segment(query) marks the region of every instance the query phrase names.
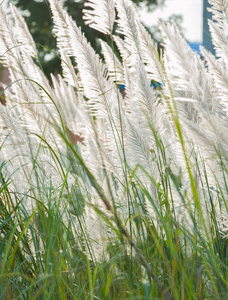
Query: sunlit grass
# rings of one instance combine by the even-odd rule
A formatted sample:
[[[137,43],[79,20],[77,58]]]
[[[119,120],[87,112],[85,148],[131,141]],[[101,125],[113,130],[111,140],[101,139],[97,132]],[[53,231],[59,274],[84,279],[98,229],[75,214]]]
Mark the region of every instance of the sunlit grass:
[[[212,104],[200,98],[202,90],[193,71],[189,80],[184,79],[177,73],[182,66],[181,55],[173,62],[180,67],[173,76],[169,67],[175,54],[165,61],[165,56],[178,40],[188,56],[198,66],[194,70],[197,75],[207,74],[199,58],[190,53],[177,33],[174,42],[166,36],[166,52],[160,54],[141,26],[135,25],[137,20],[130,7],[125,17],[120,4],[117,8],[119,15],[119,26],[126,28],[125,50],[115,39],[111,28],[106,29],[111,51],[107,65],[97,58],[78,28],[71,24],[71,19],[61,13],[61,7],[53,0],[51,9],[55,16],[57,40],[64,49],[60,49],[65,78],[52,76],[51,85],[27,52],[18,46],[6,51],[3,63],[10,68],[13,83],[5,89],[7,105],[0,107],[1,125],[0,214],[0,299],[216,299],[228,299],[227,193],[227,152],[222,133],[215,142],[210,140],[217,135],[216,126],[228,127],[224,106],[219,107],[217,97]],[[154,72],[162,77],[162,84],[151,86],[151,75],[156,83]],[[127,86],[123,95],[119,90],[119,83],[122,79]],[[118,43],[121,61],[115,55],[114,42]],[[77,72],[71,64],[70,56],[75,56]],[[194,92],[190,95],[188,83],[191,79]],[[0,28],[11,33],[5,22]],[[164,27],[163,32],[174,33],[172,25],[170,30]],[[72,47],[69,33],[78,47]],[[186,98],[182,97],[184,83],[186,87]],[[219,112],[212,114],[213,103]],[[188,118],[188,111],[192,112],[191,125]],[[207,94],[216,92],[208,87]],[[180,83],[172,84],[179,77]],[[190,106],[198,100],[198,106]],[[135,48],[138,55],[131,53]],[[70,51],[69,57],[64,51]],[[105,65],[110,72],[106,73]]]

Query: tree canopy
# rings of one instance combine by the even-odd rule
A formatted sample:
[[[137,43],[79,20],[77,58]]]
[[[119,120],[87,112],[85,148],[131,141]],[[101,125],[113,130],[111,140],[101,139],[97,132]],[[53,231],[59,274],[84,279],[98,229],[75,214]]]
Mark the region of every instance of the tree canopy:
[[[36,45],[39,53],[39,60],[44,71],[47,74],[58,72],[60,72],[60,62],[57,56],[49,51],[57,52],[55,39],[52,34],[52,22],[50,10],[47,0],[12,0],[12,3],[17,6],[20,10],[24,12],[24,16],[35,42],[41,45]],[[97,38],[102,38],[102,34],[101,34],[94,30],[84,24],[82,17],[82,12],[84,5],[85,0],[63,0],[64,7],[66,8],[68,12],[77,23],[77,25],[82,27],[82,30],[85,34],[87,38],[95,49],[99,52],[99,46],[97,42]],[[165,0],[132,0],[138,6],[144,4],[149,10],[153,10],[157,6],[163,4]],[[50,49],[49,50],[43,47],[44,46]]]

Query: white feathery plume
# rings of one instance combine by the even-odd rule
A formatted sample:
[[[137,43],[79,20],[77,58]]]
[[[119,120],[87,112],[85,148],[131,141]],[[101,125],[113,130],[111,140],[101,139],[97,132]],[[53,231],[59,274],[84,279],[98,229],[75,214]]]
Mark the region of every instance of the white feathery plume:
[[[103,56],[104,54],[105,61],[109,74],[112,78],[117,84],[124,84],[124,71],[121,63],[110,46],[105,42],[101,40],[100,41],[102,50]]]
[[[227,37],[224,30],[228,28],[228,1],[226,0],[214,0],[209,2],[211,5],[211,7],[207,9],[212,13],[212,18],[216,21],[208,20],[209,27],[211,34],[211,38],[215,49],[216,55],[219,58],[223,59],[227,67],[228,65],[228,49],[227,51],[228,44]]]
[[[36,172],[42,182],[41,184],[45,192],[45,187],[49,190],[48,185],[50,185],[50,179],[56,188],[61,185],[62,179],[56,172],[55,164],[46,147],[42,147],[40,139],[34,135],[33,136],[34,131],[32,118],[29,118],[30,114],[30,110],[19,103],[17,104],[7,101],[6,107],[0,105],[0,109],[1,123],[4,123],[5,127],[5,137],[4,146],[1,152],[4,156],[4,160],[8,162],[5,170],[7,173],[7,179],[10,175],[12,183],[10,185],[18,193],[27,193],[31,187],[34,192],[37,188],[41,191],[39,186],[37,186],[36,176],[34,176],[34,166],[33,162],[34,158],[39,166]],[[33,203],[27,202],[26,204],[27,208],[31,208]],[[46,132],[43,132],[42,135],[44,139],[47,137]],[[39,151],[39,156],[35,157]],[[41,135],[38,131],[37,133]]]
[[[133,170],[138,165],[142,166],[158,183],[159,179],[156,160],[158,156],[155,138],[151,127],[156,131],[159,139],[163,140],[165,133],[164,122],[165,112],[162,103],[159,103],[159,99],[155,92],[150,85],[150,81],[147,77],[147,74],[143,63],[139,60],[135,68],[134,72],[132,72],[130,78],[131,82],[127,92],[127,98],[129,114],[128,114],[126,135],[127,139],[126,141],[128,162]],[[156,201],[157,197],[156,188],[151,183],[147,176],[139,169],[136,174],[143,183],[147,185],[153,197]]]
[[[51,117],[50,122],[54,119],[57,124],[59,120],[58,113],[51,99],[55,102],[55,97],[48,81],[44,74],[34,62],[30,56],[23,55],[23,60],[22,58],[20,63],[21,71],[17,72],[17,76],[15,76],[15,80],[21,77],[21,80],[12,85],[12,89],[15,95],[14,99],[24,107],[24,109],[27,109],[29,113],[27,113],[28,117],[30,114],[31,124],[37,127],[37,131],[39,127],[41,132],[42,132],[46,126],[46,120]],[[33,99],[31,99],[31,92],[33,95]],[[14,64],[19,63],[19,62],[14,61]]]
[[[42,131],[45,125],[43,121],[43,117],[44,116],[40,117],[37,109],[39,105],[31,104],[31,102],[36,103],[41,103],[40,99],[39,90],[34,84],[29,81],[23,79],[27,76],[22,71],[26,69],[28,70],[32,65],[26,66],[23,65],[23,61],[18,52],[18,56],[14,57],[11,57],[13,66],[17,65],[19,66],[17,70],[13,68],[11,72],[11,80],[16,81],[10,86],[11,92],[8,90],[4,91],[8,102],[12,102],[11,106],[7,108],[13,107],[16,103],[20,104],[19,109],[20,107],[20,112],[22,116],[20,119],[20,123],[23,127],[26,133],[28,131],[27,127],[29,123],[29,132],[41,134]],[[31,94],[33,91],[33,96],[31,100]]]
[[[111,35],[113,30],[113,27],[115,19],[115,1],[113,0],[87,0],[85,3],[85,7],[90,8],[88,9],[84,9],[83,12],[83,21],[84,19],[86,25],[88,25],[92,28],[105,34]]]
[[[141,113],[137,119],[138,119],[143,123],[142,126],[143,127],[147,125],[150,133],[150,123],[158,134],[160,139],[164,133],[165,129],[163,126],[164,122],[163,122],[165,115],[163,104],[159,103],[159,99],[155,92],[150,85],[150,80],[148,80],[146,71],[143,63],[139,60],[136,70],[134,79],[134,83],[132,87],[133,91],[132,103],[131,104],[132,108],[137,115],[137,111],[140,111]],[[149,135],[149,133],[146,134]]]
[[[98,55],[97,55],[80,30],[71,18],[56,0],[49,0],[50,2],[52,12],[55,25],[55,30],[59,47],[65,49],[68,55],[73,55],[77,63],[77,67],[83,88],[84,95],[89,99],[90,109],[97,115],[107,117],[107,111],[109,117],[112,113],[114,108],[117,104],[116,89],[113,81],[109,78],[106,70]],[[61,29],[64,28],[64,31]]]
[[[4,59],[5,56],[6,58],[7,53],[10,52],[10,55],[14,55],[14,57],[17,53],[16,45],[16,41],[12,30],[13,26],[6,16],[6,14],[4,13],[2,5],[0,5],[0,54],[2,62],[7,66],[7,59]]]
[[[217,21],[215,22],[220,22],[226,20],[227,22],[228,18],[228,1],[226,0],[208,0],[208,1],[211,6],[211,7],[208,8],[209,11],[213,13],[213,19]]]
[[[29,55],[35,56],[35,45],[27,29],[26,25],[23,20],[19,15],[16,9],[12,5],[12,11],[13,9],[15,19],[17,36],[19,43],[25,42],[28,48],[19,44],[18,43],[13,30],[15,26],[10,26],[10,25],[0,5],[0,13],[1,17],[0,26],[0,30],[1,32],[0,37],[2,40],[1,46],[8,50],[5,51],[3,59],[5,65],[9,68],[11,81],[13,82],[11,88],[15,95],[14,98],[18,101],[31,102],[31,89],[37,92],[37,87],[35,87],[35,83],[29,83],[30,78],[37,81],[38,77],[43,78],[39,83],[47,88],[49,85],[44,75],[34,63]],[[34,102],[36,96],[33,96]],[[38,103],[40,99],[38,95]]]
[[[36,47],[32,37],[25,22],[23,18],[16,8],[12,3],[10,3],[11,11],[12,11],[15,22],[15,35],[19,44],[23,49],[22,53],[27,53],[25,54],[30,55],[35,58],[37,57],[36,51]]]
[[[165,54],[165,65],[171,80],[170,81],[173,86],[176,90],[180,90],[193,92],[195,88],[198,84],[199,79],[197,75],[197,82],[192,82],[193,78],[192,74],[197,72],[197,68],[199,64],[199,59],[197,58],[197,54],[192,51],[190,47],[181,35],[178,28],[175,23],[172,22],[168,24],[161,24],[160,27],[163,39],[163,43],[166,49]]]
[[[7,106],[0,105],[1,111],[1,120],[4,125],[5,126],[7,131],[9,132],[11,136],[14,135],[18,137],[18,142],[19,140],[22,144],[23,143],[25,142],[24,135],[24,131],[22,125],[20,121],[20,117],[17,116],[22,114],[20,112],[18,109],[20,109],[20,106],[13,106],[7,102]]]
[[[69,55],[72,55],[75,59],[77,64],[77,68],[79,72],[80,82],[83,88],[82,93],[88,98],[87,103],[89,110],[99,118],[102,118],[106,129],[108,140],[107,138],[107,143],[113,145],[113,153],[121,153],[119,124],[115,124],[115,120],[119,120],[118,96],[120,100],[119,103],[120,107],[122,102],[122,98],[121,94],[117,92],[117,88],[105,69],[105,65],[101,61],[99,57],[85,38],[81,31],[61,7],[57,1],[50,0],[50,2],[56,28],[55,29],[59,47],[63,47]],[[103,147],[98,145],[103,144],[95,134],[92,135],[96,137],[97,145],[102,153],[104,152]],[[63,32],[59,26],[65,26],[64,36]],[[105,158],[109,156],[106,154]]]
[[[178,97],[193,99],[195,101],[176,101],[179,119],[186,143],[186,151],[190,154],[192,150],[191,142],[195,144],[195,151],[199,152],[212,169],[219,171],[220,168],[219,163],[211,158],[216,157],[216,151],[214,147],[217,143],[224,145],[224,139],[217,140],[216,135],[219,135],[219,127],[220,122],[219,115],[222,111],[218,109],[218,101],[215,100],[210,77],[203,63],[197,54],[193,53],[187,44],[181,36],[178,29],[174,24],[168,25],[163,24],[161,26],[165,47],[164,61],[166,70],[171,86],[174,95],[174,99]],[[184,167],[185,163],[180,152],[176,151],[178,155],[176,157],[178,163]],[[207,174],[212,180],[213,173]],[[194,163],[194,159],[188,159]],[[224,125],[221,126],[225,129]],[[214,185],[216,183],[212,181]]]
[[[147,31],[143,26],[144,25],[140,24],[139,28],[140,36],[139,34],[140,43],[140,47],[141,51],[142,59],[145,64],[145,68],[148,74],[148,78],[149,78],[163,84],[163,82],[165,78],[162,63],[163,65],[162,58],[162,54],[159,58],[159,53],[157,49],[157,46],[152,39],[150,35]]]
[[[129,67],[133,66],[137,62],[139,57],[144,63],[148,74],[148,78],[158,81],[159,83],[163,83],[164,79],[163,71],[156,45],[152,40],[149,34],[140,22],[133,5],[131,1],[127,0],[121,0],[116,3],[119,18],[118,20],[119,30],[122,35],[124,35],[124,45],[122,44],[121,39],[114,35],[114,41],[115,41],[123,59]]]
[[[56,102],[65,126],[67,126],[67,130],[71,130],[69,131],[76,136],[72,136],[72,140],[77,139],[81,141],[78,144],[86,143],[84,142],[89,130],[91,132],[90,125],[91,127],[89,116],[85,106],[83,106],[83,101],[79,92],[76,96],[75,91],[72,86],[66,84],[63,80],[61,76],[56,77],[52,75],[52,79]],[[86,122],[87,126],[84,126]],[[74,141],[75,144],[78,141]]]
[[[130,59],[131,53],[130,49],[128,48],[124,41],[125,40],[122,40],[119,36],[115,35],[114,34],[113,38],[119,51],[123,62],[127,62]]]
[[[176,102],[178,106],[183,106],[183,113],[185,109],[185,115],[190,120],[194,117],[195,122],[200,121],[198,116],[200,107],[211,112],[216,104],[213,99],[213,95],[207,72],[204,65],[199,56],[190,49],[190,47],[181,35],[178,28],[174,23],[167,24],[169,25],[162,24],[161,29],[164,41],[165,49],[164,59],[166,71],[167,72],[170,84],[175,97],[190,98],[194,100],[185,102],[181,101]],[[165,91],[169,97],[173,97],[169,93],[168,83],[165,88]]]
[[[213,80],[211,81],[211,85],[213,89],[213,93],[218,102],[216,107],[213,109],[218,112],[221,118],[225,120],[222,120],[227,122],[227,120],[223,118],[225,113],[228,118],[228,77],[226,69],[226,66],[223,60],[219,60],[215,58],[212,54],[205,49],[206,48],[201,47],[201,52],[208,66],[209,72]]]
[[[42,102],[40,95],[38,86],[30,81],[30,78],[36,81],[39,73],[41,78],[45,77],[37,68],[29,56],[26,47],[17,47],[17,43],[12,30],[14,28],[9,26],[5,31],[5,26],[9,23],[5,22],[0,27],[5,33],[0,36],[3,37],[2,44],[8,50],[4,54],[4,60],[9,68],[11,79],[13,83],[11,86],[12,94],[8,91],[5,92],[7,99],[7,109],[16,113],[13,118],[9,118],[4,117],[4,122],[10,134],[7,140],[11,145],[17,145],[18,147],[14,148],[17,153],[19,164],[24,165],[26,160],[31,161],[32,152],[28,153],[28,149],[33,149],[33,154],[38,148],[39,142],[33,133],[43,135],[46,122],[44,116],[44,112],[39,112],[37,108],[41,106],[43,110],[44,106],[40,105],[31,104],[32,101],[38,103]],[[14,151],[5,152],[9,157],[10,161],[14,155]],[[4,20],[4,12],[2,15]],[[15,100],[18,104],[15,105]],[[13,48],[8,49],[9,46]],[[46,84],[46,77],[44,81]],[[13,125],[17,122],[16,126]],[[11,105],[10,101],[13,101]],[[17,172],[18,175],[21,172]]]
[[[21,66],[20,47],[18,47],[16,39],[14,34],[12,21],[7,18],[5,13],[3,10],[2,5],[0,5],[0,60],[3,65],[8,68],[10,75],[10,80],[11,82],[15,82],[17,80],[21,78],[16,75],[21,72]]]
[[[118,31],[119,33],[124,35],[124,41],[131,55],[127,59],[126,61],[129,66],[133,66],[136,61],[137,63],[139,57],[141,58],[140,48],[139,30],[138,32],[139,24],[139,20],[134,9],[133,4],[130,0],[120,0],[116,2],[116,6],[118,14],[118,18],[117,22],[119,27]]]
[[[79,90],[79,86],[78,79],[75,68],[72,63],[69,56],[62,50],[64,49],[59,49],[61,57],[61,62],[63,77],[66,82],[70,85],[76,88],[77,92]]]
[[[227,38],[225,34],[224,30],[219,24],[214,22],[215,21],[208,20],[210,32],[211,32],[212,40],[215,49],[216,55],[217,57],[223,59],[226,64],[227,67],[228,65],[228,52],[227,47],[228,49],[228,43]]]
[[[56,78],[52,73],[51,77],[53,85],[53,91],[54,89],[56,103],[60,112],[62,118],[64,122],[68,129],[72,130],[72,125],[75,127],[77,120],[77,98],[75,94],[74,89],[70,86],[67,85],[60,76]],[[72,124],[72,123],[73,119],[75,124]]]
[[[195,55],[192,51],[189,46],[180,34],[179,30],[173,22],[169,24],[162,24],[160,28],[163,38],[163,43],[165,48],[164,57],[164,65],[167,75],[169,82],[166,82],[163,88],[164,93],[168,96],[168,99],[172,99],[172,96],[177,97],[187,98],[191,98],[195,99],[195,95],[193,96],[197,90],[202,88],[198,84],[197,78],[200,79],[198,74],[196,79],[195,73],[198,73],[196,66],[198,61]],[[181,102],[177,101],[176,103],[179,112],[181,112],[180,116],[190,119],[198,120],[198,111],[192,102]],[[171,86],[172,93],[170,93],[170,88]],[[167,113],[169,110],[167,107]]]
[[[153,161],[152,163],[153,155],[151,155],[152,150],[153,152],[151,140],[147,135],[147,139],[145,139],[145,130],[143,135],[142,130],[142,128],[141,128],[131,120],[129,119],[128,121],[127,134],[128,162],[128,163],[131,167],[132,171],[138,165],[142,166],[143,168],[151,173],[153,169],[152,170]],[[140,172],[139,178],[141,179],[143,172]],[[145,178],[143,178],[142,182],[145,182]]]
[[[58,154],[61,149],[61,141],[55,131],[49,125],[47,121],[49,114],[44,114],[45,111],[49,113],[56,119],[58,125],[58,115],[54,109],[49,106],[51,100],[43,90],[44,89],[49,93],[54,101],[56,101],[56,94],[52,91],[46,78],[37,66],[33,62],[26,51],[20,47],[15,56],[6,54],[5,59],[9,67],[13,66],[12,71],[12,75],[13,79],[22,79],[12,86],[12,94],[7,91],[7,107],[1,106],[1,118],[6,128],[3,138],[5,137],[4,158],[8,161],[12,162],[12,168],[8,168],[8,173],[19,193],[23,193],[32,186],[36,189],[37,185],[36,178],[34,175],[34,168],[32,162],[35,157],[35,153],[39,153],[39,157],[35,158],[39,166],[38,175],[43,182],[41,186],[45,189],[51,181],[56,188],[61,186],[61,176],[55,172],[56,169],[50,159],[50,154],[42,145],[40,148],[40,139],[36,137],[33,133],[39,134],[43,139],[47,141],[54,151]],[[6,49],[12,41],[13,33],[9,31],[3,41]],[[10,100],[18,102],[17,104],[9,102]],[[50,106],[55,107],[52,102]],[[37,116],[42,124],[40,125]],[[32,103],[30,102],[37,102],[37,104]],[[40,86],[35,83],[36,81]]]

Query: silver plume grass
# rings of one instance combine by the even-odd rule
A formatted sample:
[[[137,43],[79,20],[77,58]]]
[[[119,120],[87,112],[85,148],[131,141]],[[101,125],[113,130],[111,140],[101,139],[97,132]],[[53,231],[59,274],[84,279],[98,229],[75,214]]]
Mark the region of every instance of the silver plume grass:
[[[54,24],[54,32],[60,52],[63,75],[51,76],[51,83],[32,59],[36,56],[36,47],[22,18],[12,5],[15,25],[14,32],[0,6],[0,54],[4,65],[9,68],[13,85],[6,91],[7,105],[0,106],[1,140],[1,163],[6,163],[3,174],[11,178],[10,186],[13,190],[25,195],[24,201],[32,202],[28,195],[39,197],[40,201],[58,201],[65,223],[68,218],[74,221],[77,233],[95,244],[96,256],[100,255],[117,231],[118,226],[123,223],[122,232],[135,252],[139,253],[132,237],[151,234],[145,228],[147,223],[154,225],[158,232],[166,238],[169,234],[168,225],[176,224],[178,229],[186,230],[186,235],[196,234],[198,240],[202,236],[209,239],[214,233],[210,226],[211,218],[207,217],[209,203],[215,206],[220,233],[227,237],[227,158],[228,154],[227,131],[228,92],[227,87],[227,40],[221,28],[227,14],[227,1],[211,1],[214,17],[219,23],[211,23],[210,27],[215,43],[217,58],[201,49],[204,60],[191,50],[174,23],[160,24],[164,49],[159,55],[156,45],[140,22],[131,0],[87,1],[83,18],[89,26],[109,36],[118,48],[120,59],[116,56],[110,44],[100,41],[104,56],[104,62],[88,42],[81,30],[57,0],[49,0]],[[137,223],[137,216],[149,220],[139,227]],[[157,81],[160,85],[155,89],[151,84],[151,80]],[[119,90],[119,84],[125,84],[124,95]],[[112,28],[116,20],[118,29],[116,33]],[[89,230],[85,235],[80,222]],[[197,221],[200,227],[196,231]],[[224,15],[219,11],[224,8]]]

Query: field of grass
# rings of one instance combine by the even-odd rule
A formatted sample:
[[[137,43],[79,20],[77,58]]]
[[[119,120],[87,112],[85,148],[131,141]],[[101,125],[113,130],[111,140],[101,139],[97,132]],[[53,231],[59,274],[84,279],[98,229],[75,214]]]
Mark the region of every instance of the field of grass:
[[[9,20],[0,7],[0,59],[2,64],[9,69],[12,83],[4,89],[6,104],[0,106],[0,299],[176,299],[228,299],[228,138],[227,39],[222,27],[227,24],[228,9],[222,0],[211,1],[213,13],[216,23],[210,23],[211,34],[216,52],[216,58],[202,48],[202,57],[192,51],[174,23],[160,25],[163,41],[161,53],[148,33],[140,23],[130,0],[90,0],[84,13],[86,23],[105,35],[107,42],[100,41],[103,53],[103,61],[94,51],[81,31],[65,11],[57,0],[49,0],[54,22],[54,29],[63,70],[62,75],[52,76],[52,83],[44,75],[37,59],[36,46],[22,17],[15,7],[11,6],[14,20]],[[119,85],[125,85],[124,94],[120,92]],[[113,29],[113,23],[117,22],[117,31]],[[151,81],[159,83],[157,87],[151,85]]]

